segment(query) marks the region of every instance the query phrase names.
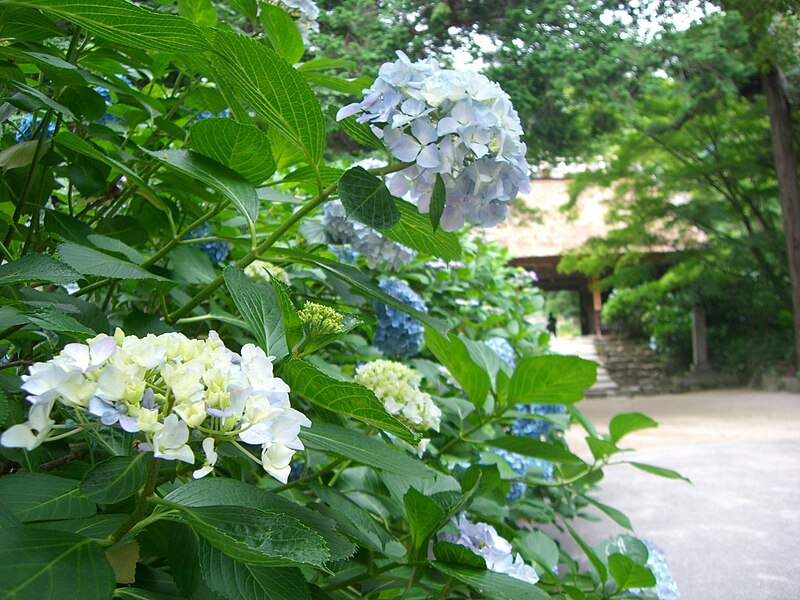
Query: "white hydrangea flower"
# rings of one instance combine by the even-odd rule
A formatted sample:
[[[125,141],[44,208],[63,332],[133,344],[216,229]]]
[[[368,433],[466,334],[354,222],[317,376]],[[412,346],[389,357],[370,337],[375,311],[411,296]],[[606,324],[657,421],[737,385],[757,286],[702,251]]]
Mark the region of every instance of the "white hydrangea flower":
[[[398,362],[385,360],[376,360],[363,365],[356,369],[355,381],[372,390],[385,407],[388,412],[418,431],[432,430],[439,431],[442,412],[434,402],[429,394],[420,390],[421,376],[414,370]]]
[[[83,344],[71,344],[49,362],[31,365],[22,385],[32,406],[26,423],[15,425],[3,434],[0,443],[7,447],[21,447],[31,450],[47,440],[56,425],[49,415],[56,401],[96,417],[105,426],[119,425],[126,432],[143,434],[145,441],[139,445],[140,450],[151,451],[159,458],[194,463],[195,457],[190,442],[191,429],[202,430],[205,465],[194,472],[196,477],[202,477],[212,470],[217,460],[215,442],[231,441],[260,446],[264,470],[285,483],[295,451],[304,449],[298,436],[301,428],[312,425],[307,417],[290,406],[288,384],[273,375],[272,360],[261,349],[251,344],[244,345],[240,355],[226,348],[215,332],[210,332],[206,340],[191,339],[177,332],[143,337],[127,336],[119,329],[113,337],[102,335]]]
[[[358,114],[358,121],[370,124],[395,158],[415,164],[388,177],[390,191],[416,204],[421,213],[428,213],[433,187],[438,174],[443,178],[446,190],[446,201],[441,223],[443,230],[461,229],[467,220],[484,227],[496,225],[506,218],[509,204],[517,195],[530,191],[530,170],[526,160],[526,145],[521,141],[522,129],[518,114],[512,107],[509,96],[494,82],[475,72],[442,69],[434,58],[413,62],[398,50],[398,61],[382,65],[377,78],[362,101],[343,107],[336,116],[339,120]]]
[[[514,555],[511,544],[504,538],[498,534],[494,527],[485,523],[471,523],[463,512],[457,519],[453,518],[452,522],[459,533],[453,534],[439,534],[439,539],[461,545],[485,559],[488,571],[499,572],[532,584],[538,583],[539,578],[535,570],[524,562],[519,554]]]
[[[244,274],[254,281],[259,282],[264,282],[270,285],[270,276],[280,281],[288,286],[290,282],[288,274],[284,269],[267,261],[255,260],[244,268]]]

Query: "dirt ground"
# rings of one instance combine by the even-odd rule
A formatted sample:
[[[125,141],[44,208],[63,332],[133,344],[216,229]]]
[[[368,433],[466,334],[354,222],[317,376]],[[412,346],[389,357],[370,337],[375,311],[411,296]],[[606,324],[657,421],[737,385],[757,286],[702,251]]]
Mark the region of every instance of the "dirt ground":
[[[637,450],[626,458],[676,470],[691,479],[694,485],[653,476],[626,465],[608,468],[598,496],[601,501],[622,510],[632,519],[636,535],[653,541],[665,551],[683,600],[800,600],[800,456],[800,394],[736,389],[642,397],[587,400],[578,405],[604,433],[612,416],[621,412],[642,412],[660,422],[657,429],[636,432],[625,438],[621,446]],[[592,544],[623,531],[606,517],[599,523],[584,521],[579,530]],[[572,450],[582,456],[590,456],[580,429],[573,428],[567,435]],[[571,555],[579,556],[580,550],[570,546]]]

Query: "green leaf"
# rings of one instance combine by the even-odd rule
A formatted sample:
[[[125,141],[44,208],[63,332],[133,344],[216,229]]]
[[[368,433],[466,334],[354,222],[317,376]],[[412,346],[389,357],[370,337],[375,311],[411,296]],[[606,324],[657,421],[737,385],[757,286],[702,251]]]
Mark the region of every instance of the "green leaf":
[[[48,282],[56,284],[70,284],[82,278],[80,273],[49,255],[32,253],[24,256],[14,261],[0,265],[0,285],[4,285],[17,283]]]
[[[589,436],[585,438],[588,446],[595,460],[599,460],[603,458],[611,456],[622,451],[614,443],[603,439]]]
[[[258,6],[256,0],[231,0],[230,2],[231,6],[237,10],[250,20],[254,21],[257,19],[258,11]]]
[[[564,524],[575,541],[587,557],[592,566],[602,582],[605,583],[608,578],[608,572],[606,566],[597,554],[583,539],[570,525],[565,522]]]
[[[623,513],[617,509],[602,503],[595,499],[587,495],[579,493],[580,497],[584,499],[599,509],[615,522],[621,526],[629,530],[633,530],[632,524],[629,518]]]
[[[400,214],[393,197],[380,178],[369,173],[363,167],[353,167],[344,173],[339,181],[339,195],[348,216],[374,229],[388,229],[395,225],[400,219]]]
[[[74,318],[61,312],[52,306],[44,306],[26,314],[27,319],[36,326],[42,329],[64,335],[80,342],[82,342],[89,338],[94,337],[97,333]]]
[[[23,167],[30,165],[33,161],[38,143],[38,140],[31,140],[12,145],[0,152],[0,169],[8,170]]]
[[[283,282],[271,277],[272,286],[279,305],[283,320],[283,324],[287,347],[292,351],[299,344],[304,335],[304,330],[302,321],[299,316],[297,310],[291,300],[289,293],[289,288]]]
[[[113,504],[131,496],[142,488],[147,478],[149,465],[149,454],[142,452],[132,457],[126,456],[116,456],[95,465],[84,477],[80,485],[80,492],[98,503],[105,504]]]
[[[519,454],[543,459],[556,464],[572,464],[581,465],[585,463],[577,456],[560,446],[523,436],[515,436],[507,435],[496,439],[487,441],[486,444],[493,447],[500,448]]]
[[[449,261],[461,258],[462,250],[457,234],[440,230],[433,230],[429,219],[418,211],[414,205],[400,199],[395,199],[395,204],[401,214],[400,219],[395,226],[390,229],[381,230],[382,234],[402,244],[427,255],[436,256]]]
[[[108,252],[123,254],[129,261],[138,265],[142,264],[145,260],[143,256],[135,249],[118,239],[99,234],[91,234],[87,236],[87,240],[98,249]]]
[[[384,146],[382,142],[374,133],[368,125],[357,121],[355,115],[341,120],[337,122],[338,127],[355,141],[365,147],[379,150],[383,150]],[[328,113],[332,120],[336,120],[337,109],[333,106],[329,106]],[[312,61],[299,67],[301,71],[307,71],[304,67]]]
[[[201,542],[199,555],[203,577],[209,587],[227,598],[235,598],[239,600],[310,600],[311,596],[303,574],[297,568],[282,568],[268,567],[244,563],[234,560],[205,542]]]
[[[4,391],[0,390],[0,427],[4,426],[5,423],[9,415],[9,405]]]
[[[412,316],[421,322],[431,327],[440,333],[444,333],[447,329],[446,323],[425,313],[417,310],[385,293],[374,284],[372,280],[356,268],[300,251],[282,248],[273,248],[268,254],[278,257],[283,257],[297,262],[316,266],[352,287],[358,292]]]
[[[672,470],[652,465],[628,461],[629,464],[645,472],[662,477],[672,479],[679,479],[691,484],[691,480],[677,472]]]
[[[305,51],[302,37],[297,26],[292,18],[284,9],[272,4],[264,3],[261,7],[260,19],[269,42],[273,49],[278,53],[290,64],[297,63],[302,57]]]
[[[0,7],[0,22],[4,23],[3,38],[25,41],[41,41],[51,37],[59,37],[64,35],[64,31],[60,28],[50,19],[37,10],[15,6]]]
[[[255,188],[237,172],[201,154],[185,150],[165,150],[154,152],[143,149],[146,153],[163,162],[175,170],[193,177],[229,198],[244,217],[253,222],[257,221],[259,204]]]
[[[538,564],[548,571],[552,571],[557,565],[559,561],[559,548],[555,541],[548,535],[540,530],[532,531],[523,530],[518,532],[515,543],[523,557],[527,560]]]
[[[458,382],[468,397],[477,407],[481,407],[485,401],[491,386],[489,374],[477,364],[473,360],[463,340],[454,334],[447,337],[440,335],[430,327],[425,329],[425,342],[427,347]]]
[[[149,272],[134,264],[92,249],[72,243],[66,242],[58,246],[58,253],[61,259],[71,267],[83,275],[94,275],[118,279],[152,279],[162,281],[167,281],[166,279]]]
[[[216,11],[211,0],[178,0],[178,14],[202,27],[212,27],[216,24],[218,19]]]
[[[419,437],[407,428],[404,424],[388,413],[372,391],[357,383],[340,381],[329,377],[312,364],[303,360],[293,359],[284,365],[281,373],[293,392],[301,396],[316,405],[336,413],[343,414],[374,426],[385,432],[393,434],[413,445],[417,443]]]
[[[59,96],[59,100],[75,114],[87,121],[93,121],[102,117],[106,112],[106,104],[102,96],[94,90],[88,87],[69,86],[64,89]]]
[[[630,558],[621,554],[615,554],[608,556],[608,566],[612,576],[616,582],[619,590],[623,590],[633,588],[647,588],[655,586],[657,582],[652,572],[646,567],[639,565]]]
[[[175,596],[152,591],[151,590],[129,587],[122,587],[114,590],[113,598],[123,600],[176,600]]]
[[[177,282],[187,283],[191,285],[196,284],[207,284],[215,280],[217,275],[213,265],[207,255],[198,248],[187,245],[179,245],[172,250],[168,255],[170,263],[171,276]]]
[[[334,521],[320,514],[283,497],[243,482],[221,478],[205,478],[201,480],[193,481],[180,487],[167,496],[167,500],[189,507],[223,505],[235,504],[241,506],[259,509],[274,513],[282,513],[299,521],[319,534],[325,541],[331,553],[331,560],[341,560],[352,556],[354,549],[352,544],[336,533]]]
[[[281,358],[287,355],[289,351],[286,344],[281,310],[273,288],[267,285],[255,283],[248,278],[241,269],[229,265],[223,272],[226,285],[240,313],[249,326],[258,344],[267,354]]]
[[[43,522],[30,524],[29,526],[33,527],[64,531],[96,539],[103,540],[121,527],[130,516],[126,514],[105,514],[87,518]]]
[[[78,482],[50,475],[38,473],[19,473],[0,477],[0,496],[3,500],[4,506],[8,509],[22,522],[86,518],[93,516],[96,511],[95,503],[81,494],[78,488]]]
[[[507,575],[460,565],[445,564],[437,561],[430,564],[441,572],[458,580],[472,588],[483,598],[490,600],[548,600],[550,596],[533,585]]]
[[[180,521],[187,523],[213,546],[233,559],[260,565],[275,566],[291,566],[303,564],[320,566],[330,558],[330,553],[323,538],[298,520],[281,513],[271,512],[248,507],[219,505],[191,508],[173,504],[180,512]]]
[[[88,3],[84,0],[15,0],[15,4],[37,8],[48,14],[68,20],[95,35],[115,44],[171,54],[195,54],[209,49],[207,42],[196,25],[185,18],[154,11],[123,0],[92,0]]]
[[[446,191],[444,182],[440,174],[437,173],[432,192],[429,210],[429,216],[434,232],[438,229],[445,205],[446,199]]]
[[[414,553],[427,546],[429,538],[441,527],[442,520],[446,518],[444,510],[433,500],[419,492],[411,486],[403,497],[404,504],[412,538],[412,549]]]
[[[307,448],[333,454],[383,471],[390,472],[415,480],[434,477],[434,472],[424,465],[422,461],[415,459],[406,453],[395,449],[383,442],[366,436],[361,432],[318,421],[312,427],[301,430],[300,438]]]
[[[0,538],[0,597],[4,600],[21,600],[25,599],[54,600],[69,598],[84,600],[107,600],[112,596],[115,585],[114,572],[106,559],[104,550],[94,541],[68,532],[24,527],[3,528]]]
[[[229,87],[279,133],[302,152],[310,165],[317,165],[321,159],[325,141],[325,124],[319,102],[302,75],[275,52],[254,39],[227,31],[222,31],[217,34],[215,45],[218,54],[214,60],[215,66]]]
[[[484,558],[476,554],[464,546],[450,542],[444,541],[437,541],[433,548],[433,552],[436,559],[438,561],[471,567],[478,569],[486,569],[486,563]]]
[[[304,337],[301,344],[297,349],[296,354],[300,357],[311,354],[320,349],[341,339],[354,329],[363,324],[363,322],[348,315],[343,315],[342,326],[342,330],[335,333],[312,333]]]
[[[191,128],[191,140],[194,150],[237,172],[251,184],[257,185],[263,182],[274,173],[276,167],[268,137],[255,126],[243,124],[229,118],[208,118],[196,122]],[[264,7],[278,8],[266,3]]]
[[[317,497],[331,507],[330,511],[321,511],[335,520],[340,531],[354,540],[363,547],[384,553],[389,545],[396,542],[385,528],[381,525],[363,508],[356,504],[336,489],[316,483],[312,485],[312,490]]]
[[[582,399],[585,391],[596,382],[597,363],[572,356],[547,355],[524,358],[517,366],[509,384],[508,404],[572,404]]]
[[[324,74],[317,71],[304,71],[303,74],[308,81],[321,87],[351,95],[358,95],[362,93],[364,89],[369,87],[373,81],[367,77],[359,77],[351,79]]]
[[[60,131],[53,139],[56,145],[64,147],[101,162],[113,167],[124,173],[127,179],[135,183],[143,190],[148,191],[149,187],[146,182],[139,177],[134,171],[122,163],[110,157],[96,148],[95,146],[72,133],[67,131]],[[149,197],[153,196],[153,192],[149,192]]]
[[[646,415],[639,413],[622,413],[613,417],[609,425],[609,430],[612,441],[616,443],[626,435],[634,431],[650,428],[658,427],[658,423]]]

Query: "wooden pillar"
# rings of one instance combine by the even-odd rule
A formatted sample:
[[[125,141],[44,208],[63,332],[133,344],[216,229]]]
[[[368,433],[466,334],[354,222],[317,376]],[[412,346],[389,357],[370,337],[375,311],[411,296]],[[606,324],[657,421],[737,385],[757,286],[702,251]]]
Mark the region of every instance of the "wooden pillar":
[[[592,302],[592,296],[588,289],[581,287],[578,292],[579,294],[580,307],[581,335],[589,335],[593,333],[594,324]]]
[[[692,372],[706,372],[710,370],[710,366],[708,358],[705,308],[701,305],[697,304],[692,307],[691,315],[692,331],[692,347],[693,359]]]
[[[594,314],[594,331],[595,335],[602,336],[601,312],[602,306],[602,298],[599,284],[596,278],[594,278],[591,286],[592,296],[592,306]]]

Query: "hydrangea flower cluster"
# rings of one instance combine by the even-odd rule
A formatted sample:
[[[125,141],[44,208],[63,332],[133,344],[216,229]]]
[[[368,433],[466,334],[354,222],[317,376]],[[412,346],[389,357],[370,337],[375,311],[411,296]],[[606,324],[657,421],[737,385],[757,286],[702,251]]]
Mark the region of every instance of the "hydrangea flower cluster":
[[[445,183],[446,201],[441,223],[442,229],[450,231],[462,228],[467,220],[484,227],[496,225],[506,218],[509,204],[519,194],[530,191],[530,169],[526,161],[526,145],[521,141],[522,129],[518,114],[512,107],[509,96],[495,83],[479,73],[442,69],[434,58],[412,63],[406,55],[398,51],[398,60],[381,66],[378,77],[362,101],[343,107],[336,116],[340,120],[359,113],[358,121],[370,124],[394,157],[415,164],[389,177],[389,191],[415,203],[421,212],[428,213],[433,187],[438,174]]]
[[[107,112],[95,122],[105,124],[117,123],[123,125],[127,122],[122,118],[109,112]],[[99,86],[94,89],[104,100],[107,105],[113,104],[114,102],[109,89],[101,86]],[[117,78],[121,80],[130,87],[132,85],[130,80],[124,75],[117,75]]]
[[[195,121],[211,118],[230,118],[231,116],[230,109],[227,108],[217,114],[209,111],[202,111],[195,117]]]
[[[545,480],[551,480],[553,475],[553,466],[550,462],[540,459],[532,457],[528,457],[501,449],[494,449],[493,452],[505,460],[514,472],[523,476],[530,474]],[[506,498],[510,502],[516,501],[522,498],[527,490],[527,486],[524,482],[518,481],[514,481],[511,485],[510,490]]]
[[[22,118],[15,133],[15,141],[19,143],[32,140],[35,132],[41,121],[35,118],[32,113],[27,113]],[[45,135],[45,139],[49,139],[54,135],[55,129],[55,124],[51,121],[48,125]],[[40,131],[38,135],[42,135]]]
[[[429,394],[418,389],[422,379],[418,372],[398,362],[383,360],[376,360],[357,367],[354,380],[373,391],[377,397],[384,405],[388,412],[418,431],[434,430],[439,431],[442,412],[436,405]]]
[[[471,523],[463,512],[457,519],[453,518],[453,525],[458,529],[458,534],[439,534],[439,539],[461,545],[485,559],[488,571],[499,572],[532,584],[538,583],[539,578],[535,570],[524,562],[519,554],[514,555],[511,544],[497,533],[494,527],[485,523]]]
[[[347,218],[346,212],[342,203],[338,200],[327,202],[323,209],[323,217],[322,221],[329,239],[335,244],[345,244],[366,258],[369,268],[375,269],[377,265],[382,263],[392,270],[397,271],[403,265],[415,259],[417,255],[415,251],[386,237],[377,231],[359,222]]]
[[[68,344],[54,359],[31,365],[22,386],[31,405],[27,422],[13,426],[3,433],[0,443],[7,447],[35,448],[48,439],[53,431],[67,426],[56,424],[50,414],[56,402],[82,413],[93,415],[104,426],[119,425],[125,432],[141,434],[146,440],[138,446],[141,451],[152,451],[157,458],[195,463],[195,455],[189,443],[190,438],[203,438],[204,465],[193,473],[196,478],[209,474],[217,461],[214,443],[222,441],[261,446],[261,464],[266,472],[285,483],[290,472],[290,463],[295,451],[304,449],[298,436],[300,428],[312,425],[307,417],[290,406],[287,383],[273,375],[272,358],[252,344],[245,345],[239,354],[230,351],[212,330],[206,340],[191,339],[178,332],[139,338],[117,329],[114,336],[100,335],[82,344]]]
[[[541,419],[537,419],[519,418],[514,421],[511,428],[513,435],[532,437],[537,439],[546,434],[553,428],[553,424],[547,420]],[[529,414],[545,415],[558,414],[564,414],[565,410],[564,405],[540,405],[518,404],[514,407],[517,411]]]
[[[200,250],[204,252],[213,263],[219,263],[223,261],[228,257],[230,250],[228,243],[223,241],[205,241],[197,244]],[[213,236],[214,232],[212,228],[207,222],[195,229],[187,235],[187,239],[196,239]]]
[[[302,37],[304,44],[308,44],[308,37],[311,32],[319,33],[319,25],[317,21],[320,12],[319,8],[313,0],[274,0],[272,3],[282,8],[295,19],[295,23]]]
[[[275,279],[289,286],[290,282],[288,274],[283,268],[266,261],[255,260],[244,268],[244,274],[254,281],[259,282],[271,283],[270,276]]]
[[[376,313],[377,325],[374,342],[376,346],[388,355],[403,358],[407,358],[419,352],[423,342],[424,328],[417,319],[383,303],[373,302],[373,307]],[[421,312],[427,312],[427,308],[422,297],[410,288],[407,284],[396,278],[384,278],[379,281],[379,288],[387,294]]]
[[[344,329],[343,318],[342,314],[330,307],[312,302],[306,302],[303,308],[297,313],[304,324],[308,326],[312,333],[320,335],[341,333]]]
[[[656,579],[656,584],[655,588],[634,588],[629,591],[637,595],[655,594],[659,600],[680,600],[681,596],[668,565],[665,554],[661,549],[649,540],[640,540],[647,547],[649,555],[645,566],[650,569]]]
[[[514,350],[510,343],[506,339],[499,337],[492,337],[485,340],[484,343],[492,350],[513,370],[516,366],[516,358]]]

